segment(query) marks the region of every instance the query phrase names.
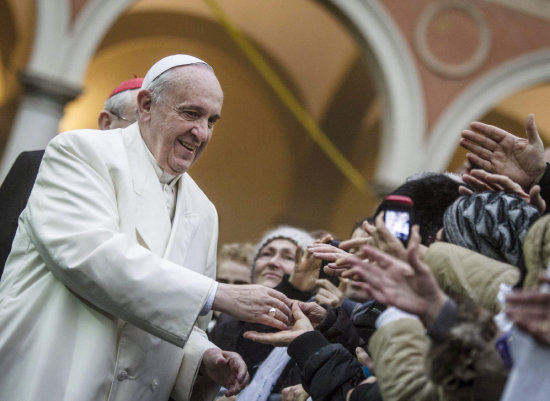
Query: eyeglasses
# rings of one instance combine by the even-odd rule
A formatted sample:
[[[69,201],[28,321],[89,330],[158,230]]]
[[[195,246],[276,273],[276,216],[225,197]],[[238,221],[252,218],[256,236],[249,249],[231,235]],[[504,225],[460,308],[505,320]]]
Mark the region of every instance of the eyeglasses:
[[[124,117],[123,117],[117,113],[113,111],[109,111],[110,113],[116,117],[121,120],[126,121],[130,123],[134,123],[135,121],[136,120],[131,120]]]

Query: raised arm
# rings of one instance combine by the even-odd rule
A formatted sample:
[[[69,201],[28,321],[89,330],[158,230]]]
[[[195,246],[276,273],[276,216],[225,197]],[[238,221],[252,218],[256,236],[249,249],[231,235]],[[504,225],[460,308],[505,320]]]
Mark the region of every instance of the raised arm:
[[[490,173],[505,175],[522,186],[527,193],[534,184],[539,182],[544,173],[546,165],[544,157],[544,147],[536,126],[533,113],[527,117],[525,124],[527,139],[518,137],[498,127],[478,122],[471,123],[470,130],[463,130],[460,145],[469,151],[467,157],[469,161]]]

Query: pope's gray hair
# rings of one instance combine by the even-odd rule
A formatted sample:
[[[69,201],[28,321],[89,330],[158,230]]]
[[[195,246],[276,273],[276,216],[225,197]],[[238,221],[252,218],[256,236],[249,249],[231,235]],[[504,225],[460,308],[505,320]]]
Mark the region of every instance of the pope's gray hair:
[[[169,69],[161,74],[152,81],[147,89],[149,90],[153,103],[157,103],[161,101],[162,96],[165,91],[169,86],[173,85],[175,79],[174,74],[176,69],[175,67]],[[198,66],[202,67],[207,68],[213,72],[213,68],[208,64],[204,63],[196,63],[192,64],[187,64],[193,66]],[[179,67],[186,67],[186,65]]]

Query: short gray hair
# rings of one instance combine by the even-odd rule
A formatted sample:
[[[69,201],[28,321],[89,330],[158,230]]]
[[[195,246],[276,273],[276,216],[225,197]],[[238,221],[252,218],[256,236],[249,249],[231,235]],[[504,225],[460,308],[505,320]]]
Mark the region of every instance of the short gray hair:
[[[173,67],[167,70],[154,79],[146,89],[150,92],[153,103],[158,103],[161,99],[164,92],[169,86],[173,84],[174,78],[174,72],[177,67]],[[196,66],[207,68],[213,72],[213,68],[209,65],[205,63],[195,63],[193,64],[184,65],[179,67]]]
[[[114,95],[107,99],[107,100],[104,104],[104,109],[118,116],[123,117],[123,113],[124,113],[127,107],[132,101],[132,90],[125,90]],[[140,90],[138,89],[132,89],[135,90]]]

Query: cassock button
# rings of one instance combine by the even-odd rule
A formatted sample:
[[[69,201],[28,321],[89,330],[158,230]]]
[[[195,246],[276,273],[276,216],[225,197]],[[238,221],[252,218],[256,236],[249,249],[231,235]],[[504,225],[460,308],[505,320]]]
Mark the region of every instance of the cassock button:
[[[119,381],[123,381],[127,379],[128,378],[128,374],[126,370],[123,370],[119,372],[118,376],[117,376]]]
[[[155,391],[157,387],[158,387],[160,383],[158,379],[154,379],[151,383],[151,387],[150,385],[152,391]]]

